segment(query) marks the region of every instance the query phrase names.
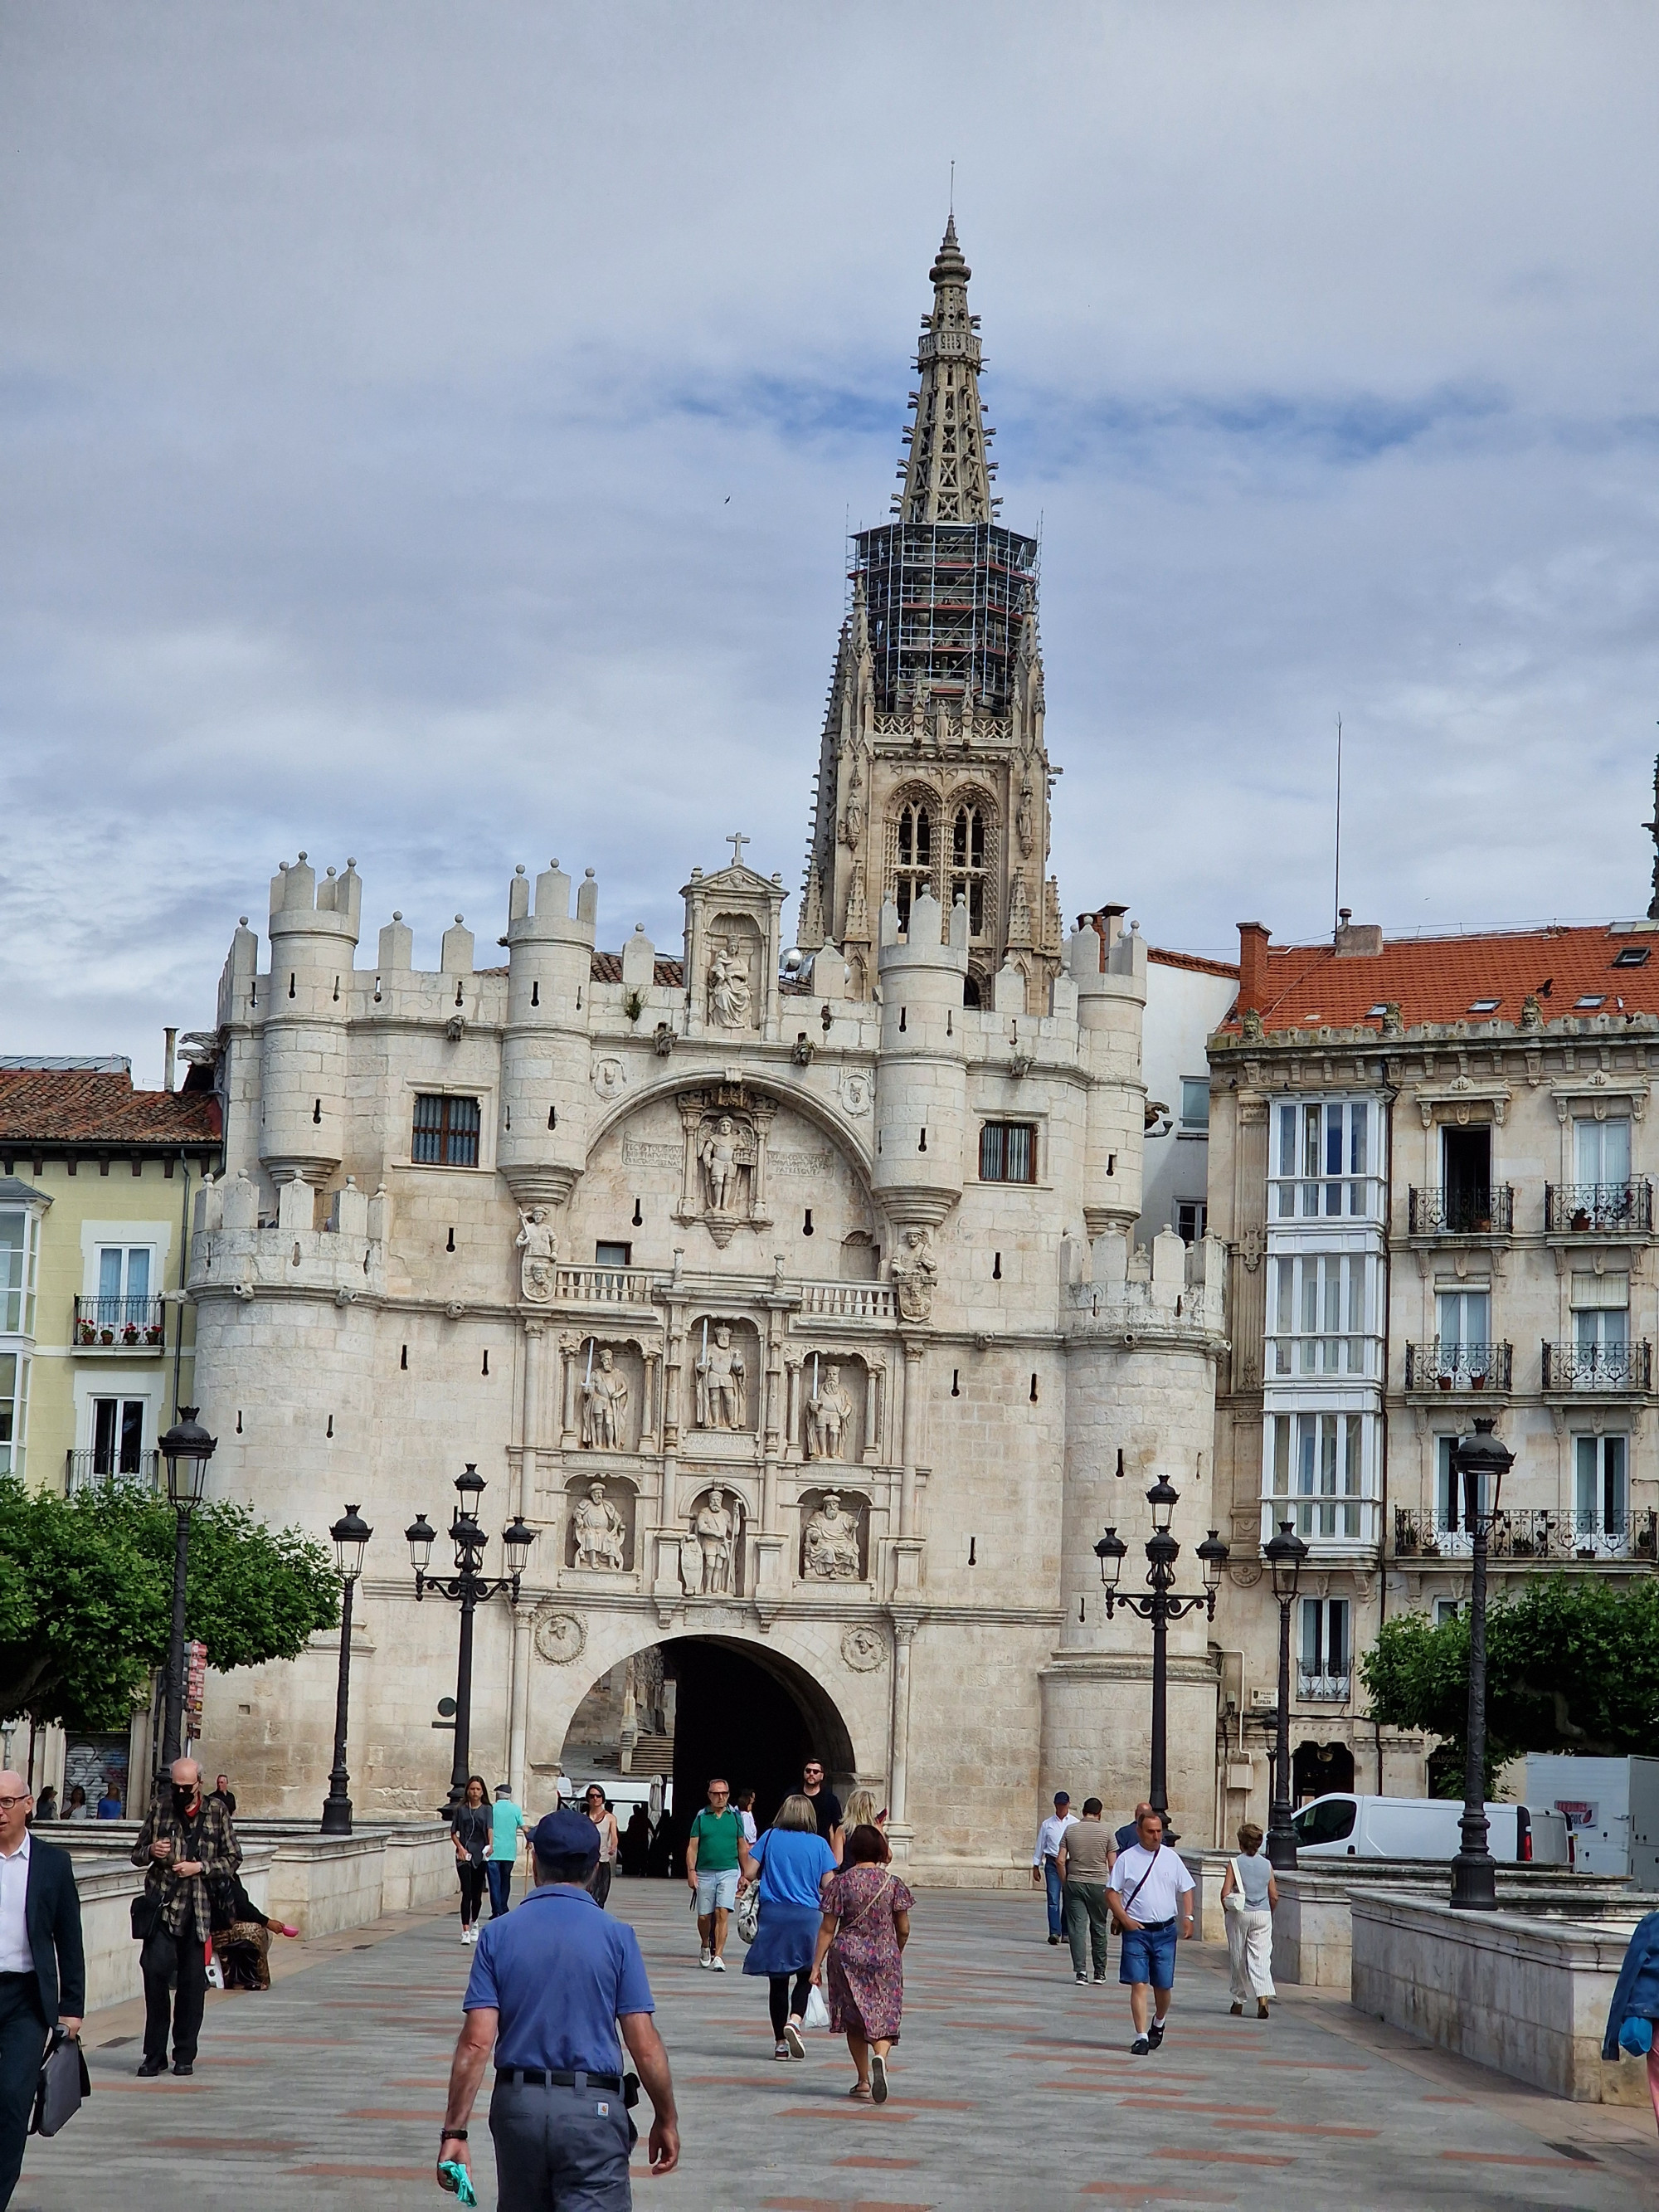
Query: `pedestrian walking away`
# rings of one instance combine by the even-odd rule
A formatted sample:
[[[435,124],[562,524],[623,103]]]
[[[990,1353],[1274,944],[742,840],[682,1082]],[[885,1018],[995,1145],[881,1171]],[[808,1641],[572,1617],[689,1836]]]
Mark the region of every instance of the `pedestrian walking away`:
[[[805,2059],[802,2030],[823,1920],[821,1897],[836,1864],[833,1850],[818,1831],[818,1819],[811,1800],[803,1791],[786,1798],[772,1826],[759,1836],[753,1851],[740,1846],[743,1882],[758,1882],[758,1925],[744,1961],[744,1974],[767,1978],[775,2059]]]
[[[1063,1896],[1066,1925],[1075,1980],[1081,1984],[1093,1981],[1105,1981],[1111,1920],[1108,1888],[1117,1853],[1114,1835],[1103,1826],[1102,1800],[1092,1796],[1085,1801],[1082,1819],[1070,1822],[1061,1835],[1056,1866]]]
[[[617,1825],[600,1785],[592,1784],[585,1795],[585,1814],[594,1826],[599,1838],[599,1854],[590,1887],[596,1902],[603,1908],[606,1906],[618,1850],[619,1838]]]
[[[739,1791],[733,1802],[738,1813],[744,1840],[751,1847],[757,1838],[757,1828],[753,1809],[757,1795],[753,1789],[745,1789]]]
[[[1271,1864],[1262,1850],[1263,1832],[1255,1823],[1245,1822],[1237,1832],[1239,1854],[1230,1860],[1224,1876],[1221,1897],[1229,1951],[1231,2014],[1239,2017],[1248,1999],[1255,1998],[1258,2019],[1269,2017],[1269,2002],[1277,1995],[1271,1972],[1273,1916],[1279,1898]]]
[[[475,1944],[486,1881],[486,1867],[493,1846],[494,1826],[486,1783],[475,1774],[468,1778],[461,1804],[450,1809],[450,1819],[460,1889],[460,1918],[462,1942]]]
[[[1603,2059],[1615,2063],[1622,2052],[1645,2057],[1649,2089],[1657,2121],[1659,2118],[1659,2041],[1656,2041],[1656,2029],[1659,2027],[1659,1911],[1650,1913],[1637,1924],[1622,1963],[1609,2014],[1602,2048]]]
[[[1118,1980],[1131,1989],[1131,2009],[1135,2034],[1131,2053],[1141,2057],[1161,2046],[1171,2001],[1176,1966],[1177,1923],[1181,1937],[1190,1939],[1193,1933],[1192,1877],[1177,1853],[1164,1841],[1163,1816],[1145,1803],[1136,1808],[1137,1841],[1119,1853],[1109,1884],[1109,1898],[1113,1918],[1122,1935]]]
[[[1040,1822],[1032,1862],[1033,1885],[1046,1888],[1049,1945],[1060,1945],[1065,1930],[1063,1895],[1058,1859],[1060,1841],[1073,1821],[1069,1793],[1062,1790],[1054,1793],[1053,1814]]]
[[[213,1892],[225,1893],[242,1860],[231,1816],[222,1798],[202,1794],[200,1771],[194,1760],[173,1762],[167,1784],[159,1787],[131,1853],[132,1864],[147,1869],[143,1898],[134,1904],[133,1934],[143,1942],[140,1961],[146,2008],[143,2057],[138,2075],[153,2077],[167,2071],[170,2014],[173,2073],[188,2076],[193,2072],[207,1988],[206,1948],[213,1926]]]
[[[271,1935],[297,1940],[299,1928],[264,1916],[252,1903],[238,1875],[232,1875],[226,1883],[211,1886],[214,1953],[220,1963],[225,1987],[252,1990],[268,1990],[270,1985],[268,1960]]]
[[[651,1837],[650,1816],[645,1804],[637,1803],[622,1837],[619,1853],[621,1872],[629,1879],[643,1878],[646,1875]]]
[[[641,2080],[653,2108],[648,2145],[651,2175],[659,2179],[675,2169],[680,2148],[669,2062],[653,2020],[653,2002],[635,1933],[599,1907],[587,1887],[598,1862],[598,1830],[584,1813],[562,1808],[542,1818],[531,1836],[534,1886],[517,1911],[486,1925],[478,1940],[465,1997],[438,2153],[439,2179],[447,2163],[471,2170],[468,2124],[478,2088],[493,2054],[495,2072],[488,2121],[495,2148],[499,2212],[630,2212],[629,2158],[638,2132],[629,2113]],[[623,2044],[638,2073],[623,2073]]]
[[[48,2036],[55,2027],[78,2037],[85,2007],[85,1978],[80,1902],[69,1851],[30,1834],[27,1823],[34,1805],[25,1778],[15,1771],[0,1771],[0,2212],[9,2204],[21,2170],[40,2064]]]
[[[821,1923],[811,1978],[816,1984],[827,1978],[831,2029],[845,2033],[857,2075],[849,2095],[857,2100],[884,2105],[889,2093],[887,2058],[892,2045],[899,2039],[902,2009],[902,1951],[909,1938],[913,1893],[891,1873],[890,1845],[874,1824],[860,1824],[848,1837],[844,1863],[823,1891]]]
[[[812,1806],[817,1831],[830,1847],[838,1864],[842,1856],[844,1831],[844,1814],[837,1796],[828,1787],[822,1762],[811,1757],[804,1764],[801,1792]]]
[[[701,1947],[700,1966],[724,1973],[723,1954],[731,1912],[736,1905],[744,1840],[740,1817],[729,1803],[729,1784],[718,1777],[708,1784],[707,1805],[692,1819],[686,1846],[686,1878],[694,1899]]]
[[[492,1918],[504,1915],[510,1908],[511,1887],[518,1852],[520,1834],[532,1826],[512,1796],[509,1783],[497,1784],[491,1812],[491,1846],[486,1870]]]

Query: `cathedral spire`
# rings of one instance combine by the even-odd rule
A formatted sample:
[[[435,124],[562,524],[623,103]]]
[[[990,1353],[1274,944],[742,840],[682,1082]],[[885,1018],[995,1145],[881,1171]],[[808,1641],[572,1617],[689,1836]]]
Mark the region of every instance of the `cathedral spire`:
[[[904,523],[990,522],[994,505],[989,488],[994,468],[986,457],[990,433],[984,427],[978,380],[981,354],[976,319],[968,310],[967,287],[972,273],[959,247],[952,211],[929,275],[935,291],[933,312],[924,322],[918,346],[919,388],[913,399],[915,425],[905,433],[910,449],[902,467],[903,488],[895,504]]]

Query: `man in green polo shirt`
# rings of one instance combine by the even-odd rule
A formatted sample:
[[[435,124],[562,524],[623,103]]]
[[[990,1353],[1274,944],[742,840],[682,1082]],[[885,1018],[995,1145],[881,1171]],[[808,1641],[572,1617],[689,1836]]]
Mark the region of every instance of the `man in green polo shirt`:
[[[724,1973],[723,1954],[730,1911],[735,1907],[739,1875],[738,1846],[742,1832],[740,1817],[729,1805],[729,1784],[717,1777],[708,1784],[707,1806],[696,1815],[690,1826],[686,1849],[687,1881],[696,1899],[702,1966]]]

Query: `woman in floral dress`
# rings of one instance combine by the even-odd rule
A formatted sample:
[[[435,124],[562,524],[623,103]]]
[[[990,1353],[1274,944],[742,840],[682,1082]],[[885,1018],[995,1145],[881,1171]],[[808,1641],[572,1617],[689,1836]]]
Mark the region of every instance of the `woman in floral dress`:
[[[831,2029],[843,2031],[858,2074],[850,2097],[882,2105],[888,2098],[887,2055],[900,2034],[902,2004],[902,1953],[908,1939],[912,1893],[891,1875],[890,1847],[879,1829],[872,1824],[855,1827],[846,1844],[843,1864],[824,1891],[812,1981],[822,1986],[826,1966]]]

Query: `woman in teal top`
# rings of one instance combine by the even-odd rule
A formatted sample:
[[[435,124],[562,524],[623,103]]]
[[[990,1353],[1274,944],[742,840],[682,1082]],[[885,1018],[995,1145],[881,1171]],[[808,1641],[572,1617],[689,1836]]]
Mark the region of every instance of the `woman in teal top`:
[[[770,2013],[777,2059],[805,2057],[802,2031],[822,1914],[820,1900],[823,1885],[836,1871],[833,1851],[818,1832],[812,1800],[799,1792],[786,1799],[772,1826],[759,1837],[753,1848],[739,1844],[744,1883],[759,1882],[758,1930],[744,1960],[744,1973],[769,1978]]]

